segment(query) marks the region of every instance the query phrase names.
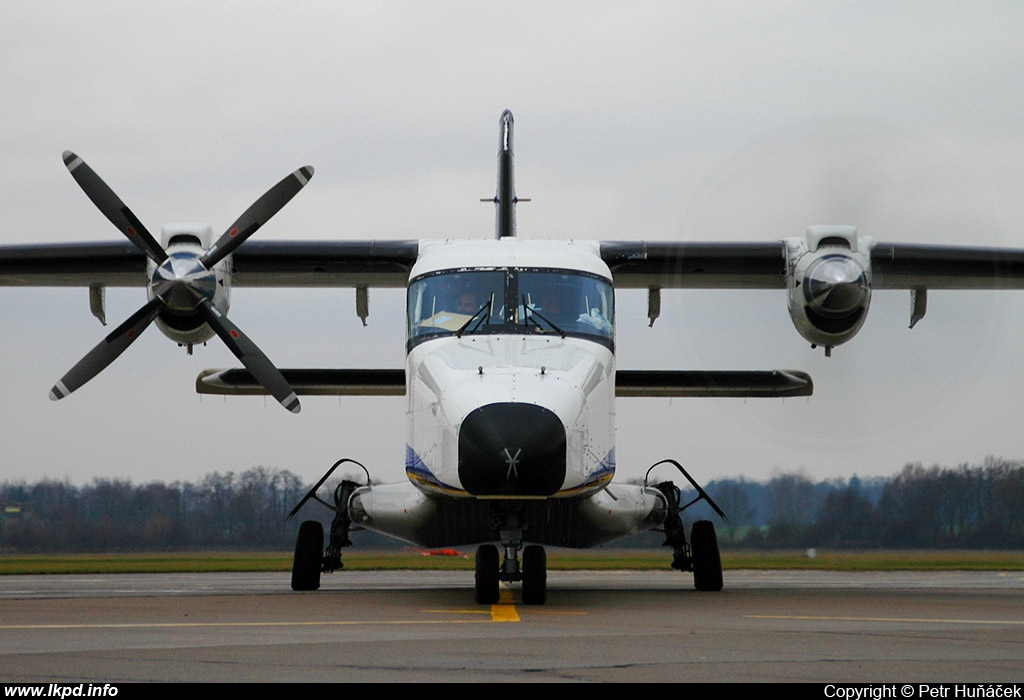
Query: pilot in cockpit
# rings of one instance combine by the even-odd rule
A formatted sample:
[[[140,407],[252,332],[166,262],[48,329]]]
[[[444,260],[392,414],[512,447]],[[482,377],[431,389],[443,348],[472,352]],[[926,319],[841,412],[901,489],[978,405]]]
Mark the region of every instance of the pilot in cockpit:
[[[481,306],[478,296],[473,290],[465,289],[458,296],[455,310],[461,314],[474,314],[478,312]]]

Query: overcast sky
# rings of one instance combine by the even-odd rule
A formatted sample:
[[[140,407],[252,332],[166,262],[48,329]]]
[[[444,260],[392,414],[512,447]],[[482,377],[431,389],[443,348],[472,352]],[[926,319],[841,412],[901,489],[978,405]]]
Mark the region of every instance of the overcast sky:
[[[1024,4],[1012,2],[500,3],[203,2],[19,2],[6,4],[0,34],[0,95],[3,99],[0,244],[120,239],[80,190],[59,160],[64,148],[80,153],[154,232],[167,222],[204,221],[219,232],[271,185],[301,164],[316,166],[312,183],[257,235],[260,239],[487,238],[493,235],[494,209],[478,199],[494,195],[499,114],[507,107],[516,115],[517,181],[520,237],[679,240],[771,240],[802,235],[810,223],[853,224],[881,241],[1024,246]],[[621,400],[617,407],[619,476],[635,477],[660,458],[675,457],[703,481],[731,475],[764,480],[775,472],[802,469],[813,478],[890,475],[910,461],[953,465],[991,455],[1024,459],[1024,301],[1020,294],[932,292],[927,317],[911,332],[906,292],[876,292],[865,329],[830,358],[810,349],[790,324],[783,292],[666,292],[661,320],[648,330],[643,294],[619,293],[618,362],[624,368],[803,369],[815,378],[815,396],[806,400]],[[107,370],[67,400],[49,402],[49,387],[108,332],[145,302],[144,289],[108,290],[108,329],[90,316],[86,289],[0,289],[0,479],[65,478],[83,484],[95,476],[171,481],[262,465],[293,470],[311,482],[343,455],[364,461],[378,482],[403,479],[404,398],[305,397],[298,417],[263,398],[197,397],[193,378],[204,368],[239,364],[216,340],[190,357],[153,328]],[[370,326],[361,328],[351,290],[235,290],[230,316],[280,367],[402,367],[404,299],[400,292],[371,291]]]

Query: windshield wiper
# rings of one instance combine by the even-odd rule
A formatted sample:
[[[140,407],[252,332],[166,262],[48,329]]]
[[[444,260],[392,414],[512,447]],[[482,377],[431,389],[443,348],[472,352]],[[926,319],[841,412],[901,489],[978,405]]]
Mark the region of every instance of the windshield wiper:
[[[523,295],[524,321],[524,325],[529,325],[529,321],[533,319],[533,322],[542,333],[545,330],[538,321],[531,318],[535,316],[548,324],[552,330],[560,335],[563,339],[567,336],[567,332],[562,329],[553,322],[538,311],[527,304],[527,300],[526,295]]]
[[[484,311],[491,309],[493,307],[494,293],[492,292],[488,300],[460,327],[456,333],[456,337],[460,338],[470,325],[476,320],[476,324],[471,330],[472,333],[479,329],[485,319],[489,319],[490,313],[482,315]]]

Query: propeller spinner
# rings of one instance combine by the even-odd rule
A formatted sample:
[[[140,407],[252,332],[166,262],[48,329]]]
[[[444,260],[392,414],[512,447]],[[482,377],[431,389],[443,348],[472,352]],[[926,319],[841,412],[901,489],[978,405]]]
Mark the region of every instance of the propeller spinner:
[[[64,164],[87,196],[114,225],[154,263],[150,284],[151,300],[114,330],[56,383],[50,393],[52,401],[64,398],[97,375],[125,351],[158,316],[198,317],[216,334],[268,392],[289,411],[297,414],[301,407],[295,392],[281,373],[258,347],[241,332],[213,302],[217,282],[213,269],[273,216],[302,189],[315,172],[311,165],[300,168],[283,179],[258,199],[204,253],[186,252],[168,253],[106,183],[80,157],[67,150],[63,155]]]

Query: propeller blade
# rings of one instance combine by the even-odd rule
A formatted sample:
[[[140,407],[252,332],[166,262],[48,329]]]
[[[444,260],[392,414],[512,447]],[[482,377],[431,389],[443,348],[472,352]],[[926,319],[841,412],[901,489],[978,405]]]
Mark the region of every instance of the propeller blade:
[[[262,386],[284,407],[295,414],[302,408],[296,393],[281,373],[255,344],[250,340],[225,316],[208,301],[203,301],[198,308],[209,325]]]
[[[85,384],[110,364],[126,350],[152,322],[158,314],[162,305],[158,298],[154,298],[113,331],[58,381],[51,390],[49,395],[50,399],[55,401],[65,397]]]
[[[66,151],[62,154],[65,166],[88,197],[113,224],[139,249],[158,264],[162,263],[167,257],[166,252],[135,215],[87,163],[71,151]]]
[[[314,174],[314,167],[304,166],[287,176],[264,194],[245,211],[206,252],[200,261],[208,270],[232,252],[290,201],[308,182]]]

